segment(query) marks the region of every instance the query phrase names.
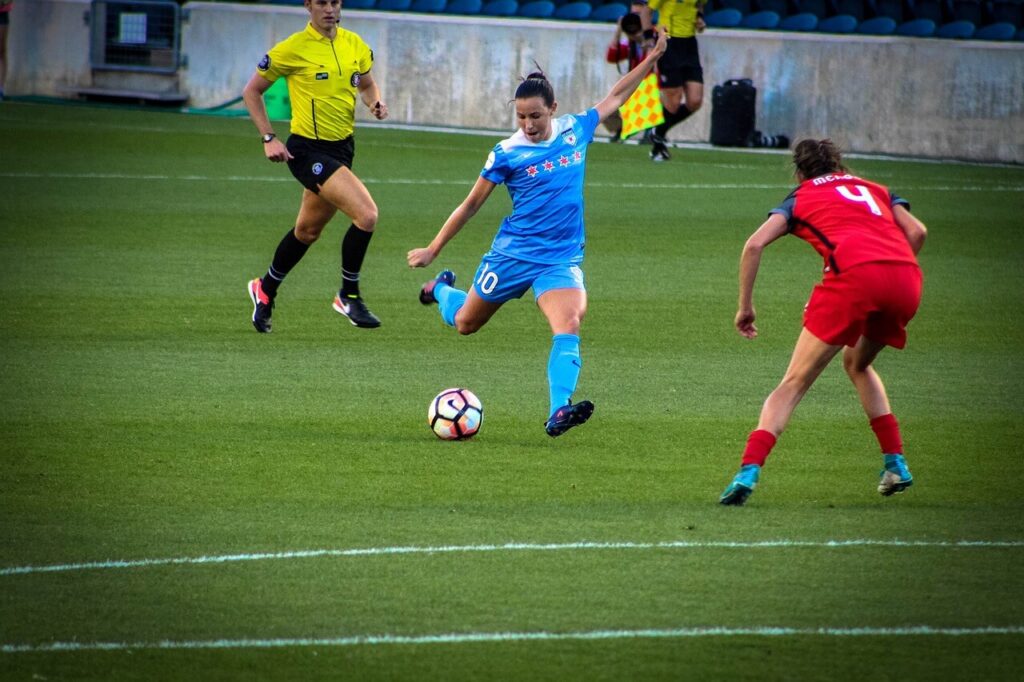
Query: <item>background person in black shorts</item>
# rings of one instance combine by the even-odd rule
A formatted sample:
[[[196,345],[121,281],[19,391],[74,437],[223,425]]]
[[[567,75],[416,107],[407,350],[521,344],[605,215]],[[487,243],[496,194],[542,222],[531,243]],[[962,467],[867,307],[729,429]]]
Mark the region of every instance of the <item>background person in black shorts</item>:
[[[651,159],[656,162],[667,161],[670,157],[666,142],[667,133],[674,126],[687,118],[701,107],[703,100],[703,74],[699,57],[696,34],[703,31],[705,27],[703,15],[704,0],[651,0],[650,7],[659,12],[659,24],[665,28],[669,36],[668,49],[658,64],[660,93],[665,119],[663,123],[656,126],[652,135]]]
[[[296,224],[279,243],[267,274],[248,283],[248,292],[253,303],[252,324],[261,333],[271,332],[271,313],[279,285],[339,210],[352,219],[341,245],[342,284],[331,306],[358,328],[380,327],[380,321],[366,306],[361,297],[359,285],[360,270],[378,219],[378,209],[368,190],[351,170],[354,153],[354,121],[357,96],[377,119],[385,119],[389,112],[370,73],[374,53],[358,35],[338,26],[341,0],[304,0],[304,5],[311,17],[306,29],[277,44],[264,56],[243,92],[244,102],[262,138],[266,158],[273,162],[287,162],[291,172],[305,187]],[[291,134],[286,145],[275,136],[262,95],[281,77],[286,78],[292,107]]]

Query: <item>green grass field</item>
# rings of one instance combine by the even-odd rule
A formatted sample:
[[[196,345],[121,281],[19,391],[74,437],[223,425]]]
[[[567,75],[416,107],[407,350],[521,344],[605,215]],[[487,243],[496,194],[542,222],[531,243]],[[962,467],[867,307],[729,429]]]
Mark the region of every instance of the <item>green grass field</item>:
[[[855,395],[837,362],[802,403],[746,508],[717,505],[764,399],[783,374],[820,261],[806,244],[787,238],[767,251],[756,295],[761,337],[749,342],[732,331],[739,251],[746,237],[792,188],[787,155],[680,149],[669,164],[652,165],[640,147],[596,144],[590,150],[587,196],[589,313],[583,329],[584,368],[577,396],[597,403],[592,422],[555,440],[544,435],[549,330],[530,298],[508,304],[480,334],[460,338],[417,301],[418,286],[435,273],[406,267],[405,251],[425,244],[465,195],[497,137],[361,128],[355,167],[379,204],[381,218],[363,272],[363,292],[384,327],[357,330],[330,309],[339,278],[338,245],[347,223],[338,217],[281,289],[271,336],[253,332],[245,282],[264,272],[277,242],[294,221],[300,189],[283,166],[267,164],[250,121],[157,112],[13,102],[1,105],[0,314],[0,679],[453,679],[1017,680],[1024,661],[1024,477],[1021,466],[1024,371],[1024,168],[851,158],[850,167],[906,196],[931,233],[922,253],[926,294],[905,352],[884,352],[877,363],[901,423],[916,484],[907,494],[884,500],[875,491],[881,458]],[[424,423],[430,397],[451,385],[469,386],[485,402],[485,427],[471,442],[441,443]],[[502,189],[438,260],[467,282],[510,204]]]

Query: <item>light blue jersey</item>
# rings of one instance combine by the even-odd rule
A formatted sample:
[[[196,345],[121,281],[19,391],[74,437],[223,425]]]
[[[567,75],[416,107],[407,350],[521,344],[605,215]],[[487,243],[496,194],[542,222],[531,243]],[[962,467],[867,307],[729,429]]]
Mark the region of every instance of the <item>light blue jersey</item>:
[[[504,219],[491,246],[492,251],[511,258],[542,264],[577,264],[583,261],[585,241],[583,191],[587,148],[600,121],[596,108],[583,113],[558,117],[552,121],[552,134],[549,139],[538,143],[529,142],[521,130],[496,145],[487,160],[481,176],[492,182],[506,185],[513,204],[512,213]]]

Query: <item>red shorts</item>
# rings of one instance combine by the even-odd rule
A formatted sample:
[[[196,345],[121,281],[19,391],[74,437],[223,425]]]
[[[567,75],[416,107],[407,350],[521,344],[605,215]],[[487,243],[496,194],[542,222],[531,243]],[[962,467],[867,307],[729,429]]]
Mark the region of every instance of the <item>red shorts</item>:
[[[855,346],[862,335],[873,341],[901,349],[906,343],[906,326],[916,313],[920,302],[922,287],[922,275],[919,267],[915,264],[874,262],[855,266],[837,276],[829,276],[814,288],[804,314],[804,327],[818,338],[831,345]]]

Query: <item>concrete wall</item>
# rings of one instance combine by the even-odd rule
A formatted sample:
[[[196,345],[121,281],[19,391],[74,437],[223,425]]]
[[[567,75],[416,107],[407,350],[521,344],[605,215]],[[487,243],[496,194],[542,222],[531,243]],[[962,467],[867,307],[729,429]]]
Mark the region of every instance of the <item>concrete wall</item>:
[[[831,36],[755,31],[709,30],[699,39],[706,84],[705,107],[672,133],[676,140],[707,141],[710,132],[711,85],[733,77],[751,77],[758,89],[758,128],[768,133],[785,133],[791,137],[830,136],[850,151],[1024,163],[1024,44],[857,36]],[[343,14],[343,25],[360,34],[375,51],[374,73],[396,122],[509,130],[514,124],[509,100],[519,79],[538,62],[553,81],[562,111],[579,111],[600,99],[619,75],[602,57],[613,28],[605,24],[350,11]],[[188,66],[181,73],[180,88],[191,95],[191,106],[211,107],[236,97],[266,50],[275,42],[304,27],[307,15],[302,7],[238,5],[192,1],[181,39]],[[15,3],[11,34],[10,94],[63,94],[68,86],[89,85],[88,32],[82,16],[89,0],[40,0]]]

